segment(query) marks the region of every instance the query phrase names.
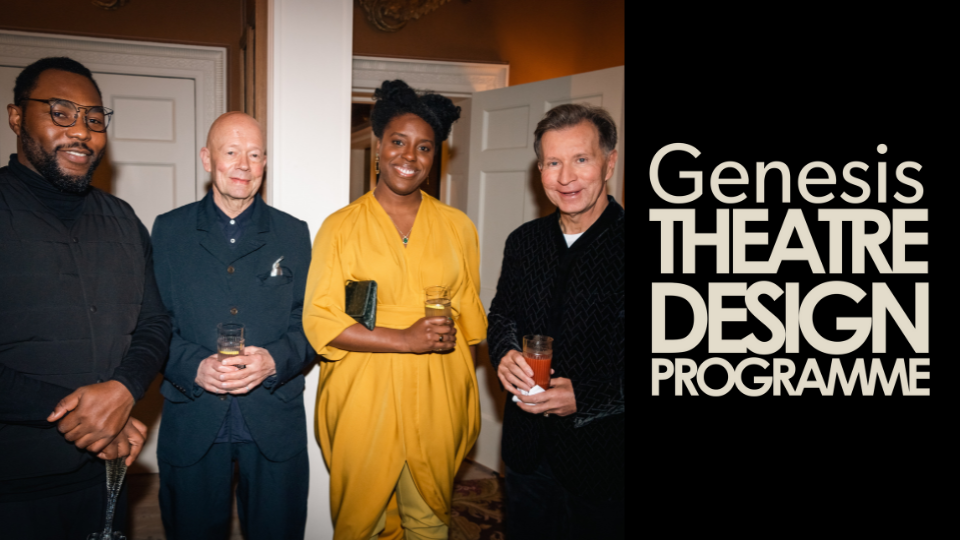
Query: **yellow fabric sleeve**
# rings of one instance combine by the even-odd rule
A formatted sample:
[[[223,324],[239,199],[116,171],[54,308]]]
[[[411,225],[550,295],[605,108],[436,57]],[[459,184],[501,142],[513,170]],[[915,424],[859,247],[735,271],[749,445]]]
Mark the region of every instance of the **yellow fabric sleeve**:
[[[328,345],[347,328],[358,323],[345,313],[345,283],[341,263],[339,232],[343,212],[337,212],[328,217],[324,222],[314,241],[312,258],[306,286],[305,304],[303,315],[303,325],[306,336],[316,351],[328,360],[340,360],[346,355],[347,351]]]
[[[463,270],[466,277],[460,300],[460,325],[468,345],[475,345],[486,338],[487,324],[486,312],[479,297],[480,283],[480,273],[479,266],[480,260],[478,235],[474,225],[465,214],[458,212],[457,226],[462,248],[464,265]]]

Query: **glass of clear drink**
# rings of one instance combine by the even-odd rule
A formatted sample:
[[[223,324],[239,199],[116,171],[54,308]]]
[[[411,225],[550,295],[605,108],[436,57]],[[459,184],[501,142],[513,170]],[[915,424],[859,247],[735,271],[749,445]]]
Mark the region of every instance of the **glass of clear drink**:
[[[534,372],[533,378],[536,385],[540,386],[543,390],[547,390],[549,386],[550,375],[552,359],[552,348],[553,338],[548,336],[540,335],[528,335],[523,337],[523,355],[525,360]]]
[[[440,286],[425,287],[425,317],[434,317],[443,316],[452,320],[452,315],[450,295],[449,291],[446,287]]]
[[[243,324],[237,323],[221,323],[217,325],[218,333],[217,343],[218,355],[218,359],[222,362],[227,359],[242,354],[245,345],[244,330]],[[245,368],[244,364],[236,366],[241,369]]]

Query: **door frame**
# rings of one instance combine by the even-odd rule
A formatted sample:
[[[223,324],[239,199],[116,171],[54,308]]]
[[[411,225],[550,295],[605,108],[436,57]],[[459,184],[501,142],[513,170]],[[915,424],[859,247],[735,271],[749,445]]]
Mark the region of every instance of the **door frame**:
[[[227,49],[223,47],[201,46],[138,41],[0,30],[0,64],[19,67],[25,67],[39,58],[53,56],[68,56],[82,63],[92,71],[118,74],[191,79],[195,81],[196,97],[195,133],[197,142],[205,141],[207,133],[214,120],[226,111],[226,65]],[[196,159],[196,187],[198,199],[203,198],[206,173],[201,162]]]
[[[371,102],[374,90],[380,86],[384,80],[402,79],[415,89],[429,90],[451,98],[469,98],[475,92],[497,89],[509,86],[509,63],[481,63],[444,61],[387,57],[363,56],[354,56],[352,64],[352,82],[353,102]]]

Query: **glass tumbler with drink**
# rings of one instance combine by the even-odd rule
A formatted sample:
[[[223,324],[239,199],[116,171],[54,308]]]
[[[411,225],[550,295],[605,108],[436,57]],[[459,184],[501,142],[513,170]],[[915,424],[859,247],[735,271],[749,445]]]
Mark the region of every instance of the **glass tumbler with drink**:
[[[442,286],[425,287],[425,317],[434,317],[443,316],[452,320],[452,315],[450,295],[448,289]]]
[[[543,391],[548,390],[551,372],[553,338],[542,335],[528,335],[523,337],[523,357],[534,373],[533,378],[536,385],[528,394],[540,393],[536,388],[539,387]]]
[[[217,325],[218,331],[217,345],[218,353],[218,359],[222,362],[228,358],[242,354],[245,345],[244,332],[244,326],[239,323],[221,323]],[[236,365],[240,369],[244,369],[246,365]]]

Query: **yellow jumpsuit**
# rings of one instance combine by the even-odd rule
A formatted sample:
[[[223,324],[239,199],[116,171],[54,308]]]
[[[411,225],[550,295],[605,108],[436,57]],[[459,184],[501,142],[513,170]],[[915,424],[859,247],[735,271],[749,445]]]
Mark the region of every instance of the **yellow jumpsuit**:
[[[406,462],[420,495],[436,516],[449,526],[453,479],[463,459],[475,443],[481,426],[475,368],[468,348],[485,338],[487,320],[479,298],[479,250],[476,228],[466,215],[424,193],[406,248],[391,220],[371,192],[326,218],[316,238],[307,285],[303,321],[308,339],[322,357],[317,405],[317,436],[330,474],[332,515],[335,527],[335,540],[369,538],[384,512]],[[356,321],[344,313],[344,286],[347,281],[375,280],[378,284],[376,326],[404,330],[424,315],[424,287],[444,284],[451,292],[451,301],[457,332],[455,350],[448,354],[414,354],[350,352],[330,346],[330,342]]]

